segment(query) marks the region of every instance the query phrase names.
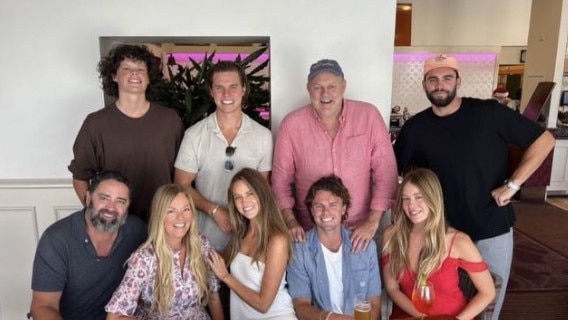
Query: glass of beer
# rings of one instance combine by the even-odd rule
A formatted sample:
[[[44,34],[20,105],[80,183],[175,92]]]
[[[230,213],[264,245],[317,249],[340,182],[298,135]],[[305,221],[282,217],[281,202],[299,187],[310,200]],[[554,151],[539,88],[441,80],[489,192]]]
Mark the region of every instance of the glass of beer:
[[[359,294],[355,296],[354,303],[354,319],[357,320],[370,320],[371,318],[371,304],[369,298],[365,295],[363,294]]]

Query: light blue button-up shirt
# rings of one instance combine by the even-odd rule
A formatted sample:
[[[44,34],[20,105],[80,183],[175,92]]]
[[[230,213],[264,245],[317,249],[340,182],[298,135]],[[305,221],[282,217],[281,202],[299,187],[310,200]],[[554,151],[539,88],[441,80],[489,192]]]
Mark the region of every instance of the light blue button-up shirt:
[[[293,258],[287,268],[287,277],[289,293],[294,298],[300,298],[311,299],[313,305],[323,310],[333,310],[329,293],[329,284],[324,257],[320,242],[315,228],[306,233],[306,242],[295,242]],[[351,232],[342,226],[342,254],[343,258],[342,269],[342,274],[344,305],[344,315],[354,315],[353,304],[354,299],[357,294],[366,294],[369,298],[381,296],[381,283],[377,258],[376,245],[374,241],[370,242],[367,250],[356,253],[352,253],[352,246],[350,240]]]

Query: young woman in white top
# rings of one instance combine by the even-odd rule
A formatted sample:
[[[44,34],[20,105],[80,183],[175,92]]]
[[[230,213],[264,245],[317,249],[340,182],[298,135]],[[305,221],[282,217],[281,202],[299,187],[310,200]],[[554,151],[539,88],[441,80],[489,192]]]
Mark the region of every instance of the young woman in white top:
[[[231,182],[228,192],[228,207],[232,226],[234,233],[228,244],[225,255],[227,262],[230,266],[231,273],[229,273],[225,264],[225,259],[215,252],[211,254],[209,262],[213,271],[231,290],[230,301],[230,314],[233,319],[297,319],[293,307],[291,298],[285,286],[286,267],[292,253],[290,236],[270,186],[262,174],[253,169],[245,168],[236,173]]]

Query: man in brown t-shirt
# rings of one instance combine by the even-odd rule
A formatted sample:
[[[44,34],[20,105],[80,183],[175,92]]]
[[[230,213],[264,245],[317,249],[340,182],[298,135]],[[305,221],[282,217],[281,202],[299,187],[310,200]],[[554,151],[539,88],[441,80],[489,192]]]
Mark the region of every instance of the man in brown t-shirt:
[[[80,130],[73,146],[74,158],[68,167],[73,175],[73,186],[80,200],[84,205],[88,181],[94,174],[103,170],[113,170],[121,172],[130,180],[133,186],[130,212],[147,222],[149,217],[149,208],[154,193],[159,186],[173,181],[173,166],[184,130],[183,122],[175,111],[149,102],[145,96],[149,84],[161,78],[161,74],[155,61],[155,57],[144,45],[118,45],[106,56],[102,58],[98,65],[104,93],[117,98],[115,102],[87,116]]]

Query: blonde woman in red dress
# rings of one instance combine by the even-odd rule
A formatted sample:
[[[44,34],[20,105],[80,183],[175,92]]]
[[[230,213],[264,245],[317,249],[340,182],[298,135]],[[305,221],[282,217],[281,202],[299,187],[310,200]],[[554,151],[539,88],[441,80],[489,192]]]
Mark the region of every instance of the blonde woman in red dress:
[[[428,311],[428,315],[439,315],[446,314],[454,316],[459,320],[471,319],[485,309],[495,296],[494,284],[487,266],[478,250],[467,234],[448,226],[445,221],[442,190],[437,176],[429,169],[417,169],[406,174],[399,190],[393,210],[394,225],[385,231],[382,264],[383,279],[386,290],[393,302],[393,312],[390,319],[424,316],[412,304],[411,297],[415,282],[421,278],[432,283],[434,287],[435,297],[433,305]],[[462,268],[467,272],[478,292],[468,303],[458,285],[459,281],[458,268]]]

